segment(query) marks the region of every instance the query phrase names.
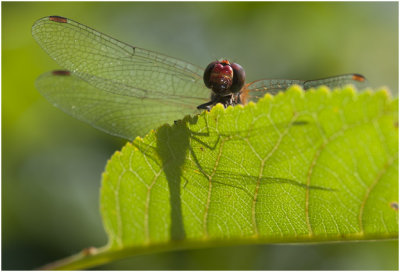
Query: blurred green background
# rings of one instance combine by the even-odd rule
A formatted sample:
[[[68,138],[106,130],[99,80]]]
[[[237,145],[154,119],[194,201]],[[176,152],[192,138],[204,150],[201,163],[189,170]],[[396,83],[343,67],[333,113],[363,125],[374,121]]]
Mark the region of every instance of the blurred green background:
[[[125,141],[105,134],[67,115],[50,105],[34,88],[34,81],[42,73],[58,67],[35,42],[31,35],[31,27],[35,20],[48,15],[59,15],[73,19],[136,46],[164,53],[205,67],[209,62],[224,57],[239,63],[246,69],[248,81],[264,78],[314,79],[338,74],[355,72],[365,75],[373,87],[386,86],[397,96],[398,82],[398,4],[394,2],[290,3],[135,3],[24,2],[2,2],[2,269],[31,269],[77,252],[85,247],[105,245],[107,241],[100,218],[98,201],[101,175],[107,160]],[[315,245],[263,245],[183,251],[136,257],[103,266],[98,269],[305,269],[375,269],[398,269],[398,241],[383,241],[382,242],[338,243]]]

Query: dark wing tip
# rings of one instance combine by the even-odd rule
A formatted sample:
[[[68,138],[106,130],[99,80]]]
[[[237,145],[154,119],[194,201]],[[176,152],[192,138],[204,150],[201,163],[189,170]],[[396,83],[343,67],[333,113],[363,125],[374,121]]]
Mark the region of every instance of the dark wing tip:
[[[68,19],[64,17],[58,16],[50,16],[47,18],[51,21],[57,22],[60,23],[67,23]]]
[[[359,74],[353,74],[352,77],[353,80],[357,81],[362,82],[366,81],[366,79],[363,75]]]
[[[70,76],[71,72],[67,70],[55,70],[51,72],[53,74],[51,75],[60,76]]]

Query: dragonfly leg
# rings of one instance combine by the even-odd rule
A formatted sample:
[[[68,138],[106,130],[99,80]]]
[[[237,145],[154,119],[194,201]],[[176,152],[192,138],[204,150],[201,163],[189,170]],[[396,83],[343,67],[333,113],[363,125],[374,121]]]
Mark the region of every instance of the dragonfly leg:
[[[204,110],[210,111],[211,108],[213,108],[211,107],[215,105],[215,101],[212,100],[208,102],[200,105],[196,107],[198,108],[197,109],[201,110],[205,109]]]
[[[205,109],[209,111],[212,107],[218,103],[221,103],[225,108],[229,106],[233,106],[239,104],[240,102],[240,93],[234,93],[236,94],[232,94],[225,96],[221,96],[213,94],[211,98],[211,101],[208,102],[197,106],[197,109]]]

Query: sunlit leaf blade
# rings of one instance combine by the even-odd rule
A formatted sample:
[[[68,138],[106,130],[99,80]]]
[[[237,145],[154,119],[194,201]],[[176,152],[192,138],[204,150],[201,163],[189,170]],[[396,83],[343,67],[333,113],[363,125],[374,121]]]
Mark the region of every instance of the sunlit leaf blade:
[[[398,102],[389,97],[388,91],[355,93],[351,88],[331,92],[324,88],[303,92],[295,86],[288,91],[274,97],[268,96],[257,103],[225,109],[219,106],[196,117],[184,119],[172,127],[164,126],[142,139],[138,138],[113,155],[106,168],[101,189],[101,210],[109,241],[110,252],[161,247],[171,249],[203,244],[237,243],[335,241],[369,239],[398,238]]]
[[[392,99],[386,90],[357,93],[350,87],[332,92],[323,88],[306,92],[293,85],[288,91],[274,96],[267,96],[256,104],[224,108],[219,105],[195,117],[188,117],[172,126],[165,125],[150,133],[144,138],[137,138],[112,156],[103,175],[100,205],[104,223],[110,242],[101,249],[88,248],[75,255],[48,265],[46,269],[79,269],[91,267],[133,255],[188,248],[249,243],[342,241],[398,238],[398,99]]]

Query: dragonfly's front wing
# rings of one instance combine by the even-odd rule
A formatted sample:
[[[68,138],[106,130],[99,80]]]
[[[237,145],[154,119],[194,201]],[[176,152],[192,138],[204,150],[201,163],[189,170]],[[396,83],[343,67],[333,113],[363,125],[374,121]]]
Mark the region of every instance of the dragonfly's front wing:
[[[159,53],[126,44],[84,25],[67,18],[55,16],[49,16],[36,21],[32,28],[32,35],[41,47],[63,68],[73,72],[77,76],[96,87],[120,94],[139,97],[177,99],[181,97],[195,97],[200,98],[209,97],[209,90],[204,86],[202,77],[203,69],[189,63]],[[103,83],[113,83],[105,87]]]

